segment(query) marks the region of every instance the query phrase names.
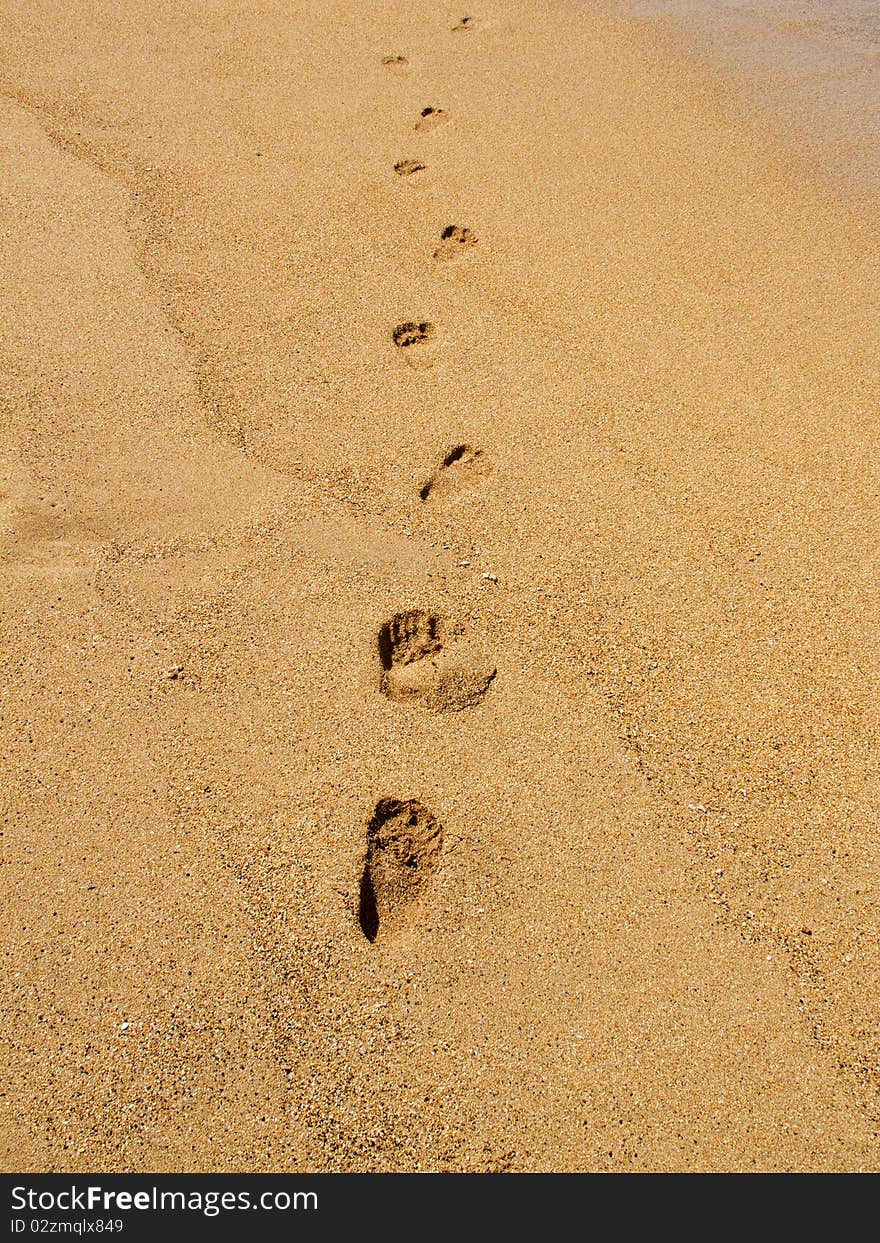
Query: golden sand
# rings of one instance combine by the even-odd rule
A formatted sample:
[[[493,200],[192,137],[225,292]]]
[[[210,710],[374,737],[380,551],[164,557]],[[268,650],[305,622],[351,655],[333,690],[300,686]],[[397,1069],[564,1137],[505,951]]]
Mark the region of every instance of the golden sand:
[[[860,1169],[878,1164],[878,265],[876,217],[820,180],[710,73],[644,26],[557,0],[489,0],[470,15],[442,3],[7,0],[0,24],[3,183],[1,504],[4,1168],[43,1170],[347,1170]]]

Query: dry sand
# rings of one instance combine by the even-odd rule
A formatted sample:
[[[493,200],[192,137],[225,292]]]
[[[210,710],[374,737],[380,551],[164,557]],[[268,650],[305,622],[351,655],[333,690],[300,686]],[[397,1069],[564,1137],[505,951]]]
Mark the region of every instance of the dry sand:
[[[0,25],[3,185],[2,457],[3,1167],[42,1170],[305,1170],[861,1169],[878,1167],[878,256],[876,214],[825,184],[707,70],[647,25],[560,0],[481,3],[463,30],[454,4],[7,0]]]

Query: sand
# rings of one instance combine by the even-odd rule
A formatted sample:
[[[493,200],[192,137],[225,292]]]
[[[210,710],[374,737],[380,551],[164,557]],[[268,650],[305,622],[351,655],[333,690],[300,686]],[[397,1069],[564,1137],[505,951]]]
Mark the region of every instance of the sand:
[[[797,147],[800,158],[821,165],[824,175],[845,186],[847,197],[859,192],[871,194],[873,212],[880,187],[880,6],[873,0],[614,0],[604,0],[613,11],[657,19],[666,30],[686,35],[688,51],[716,64],[753,107],[756,103],[777,132],[783,131],[788,145]]]
[[[3,1041],[2,1167],[31,1170],[863,1170],[878,1163],[878,273],[877,213],[824,177],[718,74],[653,24],[567,0],[487,0],[467,15],[451,4],[353,3],[8,0],[0,24],[3,186],[0,517],[2,593]]]

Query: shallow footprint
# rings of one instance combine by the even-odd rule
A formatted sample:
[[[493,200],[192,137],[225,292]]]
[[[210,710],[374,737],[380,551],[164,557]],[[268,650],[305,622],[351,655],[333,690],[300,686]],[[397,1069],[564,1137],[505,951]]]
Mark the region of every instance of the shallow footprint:
[[[401,176],[411,176],[425,170],[427,166],[421,161],[414,159],[405,159],[397,162],[394,166],[395,173]]]
[[[478,239],[473,230],[467,227],[449,225],[442,231],[440,244],[433,253],[433,259],[441,261],[447,261],[455,258],[477,245]]]
[[[437,331],[435,325],[428,321],[404,321],[396,326],[391,336],[395,345],[410,366],[429,366],[433,364],[437,342]]]
[[[453,32],[463,32],[475,29],[478,24],[476,19],[471,16],[463,16],[456,25],[451,28]]]
[[[449,119],[449,115],[444,109],[428,106],[423,109],[419,119],[416,123],[414,128],[418,131],[423,132],[431,131],[446,123]]]
[[[423,610],[409,610],[396,615],[381,628],[378,643],[383,672],[381,690],[392,701],[436,712],[459,711],[476,705],[483,699],[496,675],[496,666],[484,658],[471,641],[465,638],[463,626]]]
[[[382,64],[389,69],[400,72],[408,68],[410,63],[407,57],[400,55],[389,55],[382,58]]]
[[[369,941],[374,942],[381,931],[386,935],[395,931],[407,922],[415,904],[429,885],[439,865],[443,842],[443,827],[433,814],[419,801],[388,798],[378,802],[367,830],[367,853],[360,886],[359,919],[362,930]]]
[[[446,455],[420,490],[420,496],[423,501],[435,503],[449,503],[471,492],[478,487],[491,472],[493,465],[482,449],[475,448],[467,444],[459,444]]]

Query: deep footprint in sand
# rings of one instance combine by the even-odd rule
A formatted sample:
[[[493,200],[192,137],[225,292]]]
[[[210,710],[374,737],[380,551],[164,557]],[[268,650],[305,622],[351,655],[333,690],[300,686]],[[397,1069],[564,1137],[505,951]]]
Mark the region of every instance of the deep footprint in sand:
[[[396,326],[392,334],[393,342],[406,362],[412,366],[431,366],[435,358],[437,343],[437,331],[435,325],[428,321],[404,321]]]
[[[419,801],[388,798],[378,802],[367,830],[367,853],[360,886],[359,921],[365,936],[373,943],[382,932],[383,937],[393,933],[408,922],[416,905],[429,886],[439,865],[443,843],[443,827],[433,814]]]
[[[478,239],[473,230],[468,227],[449,225],[442,231],[440,243],[433,253],[433,259],[441,261],[447,261],[458,257],[477,245]]]
[[[416,159],[405,159],[397,162],[394,166],[395,173],[401,176],[412,176],[425,170],[427,166],[424,162]]]
[[[420,490],[420,496],[423,501],[434,503],[450,503],[474,491],[492,471],[492,463],[483,450],[467,444],[459,444],[447,453]]]
[[[449,115],[444,109],[431,106],[422,109],[419,120],[416,123],[414,128],[420,132],[428,132],[437,128],[447,123],[449,119]]]
[[[496,666],[482,654],[472,640],[466,637],[462,626],[438,615],[421,610],[408,610],[394,616],[380,631],[378,643],[383,672],[381,683],[382,692],[392,701],[436,712],[460,711],[474,706],[482,700],[496,676]]]

